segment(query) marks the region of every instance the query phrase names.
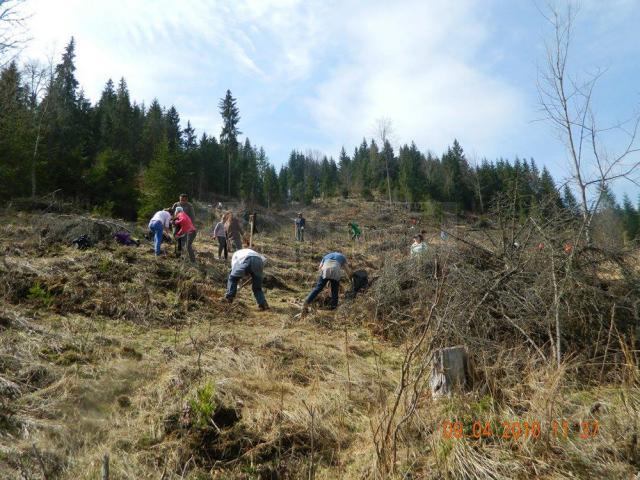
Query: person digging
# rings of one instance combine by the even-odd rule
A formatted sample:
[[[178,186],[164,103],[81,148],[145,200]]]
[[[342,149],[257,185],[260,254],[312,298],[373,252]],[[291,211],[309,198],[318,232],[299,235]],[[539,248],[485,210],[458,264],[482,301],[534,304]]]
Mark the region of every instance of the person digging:
[[[338,304],[339,288],[343,269],[351,279],[352,271],[345,256],[341,253],[337,252],[333,252],[324,256],[321,261],[318,268],[320,275],[315,287],[310,293],[303,304],[302,312],[303,316],[309,312],[309,306],[328,283],[330,284],[331,292],[330,310],[337,308]]]
[[[263,270],[266,258],[253,250],[248,248],[243,248],[234,253],[231,260],[231,271],[228,278],[226,292],[222,301],[228,303],[232,303],[236,295],[238,282],[246,276],[251,276],[252,282],[252,290],[256,301],[260,310],[267,310],[269,307],[262,289],[263,274]]]

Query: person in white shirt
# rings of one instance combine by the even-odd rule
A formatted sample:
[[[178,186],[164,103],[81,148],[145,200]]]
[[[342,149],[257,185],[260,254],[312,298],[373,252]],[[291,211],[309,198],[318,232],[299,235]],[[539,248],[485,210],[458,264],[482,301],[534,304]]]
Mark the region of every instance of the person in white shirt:
[[[213,233],[214,237],[217,239],[219,244],[218,249],[218,258],[220,261],[222,253],[224,253],[224,258],[226,261],[228,257],[227,250],[227,240],[226,231],[223,220],[220,220],[215,226]]]
[[[231,271],[228,278],[227,286],[227,290],[225,294],[224,301],[231,303],[236,295],[238,282],[247,275],[250,275],[252,279],[252,290],[257,303],[260,310],[267,310],[269,307],[262,289],[263,269],[266,258],[253,250],[248,248],[244,248],[236,251],[232,256],[231,265]]]
[[[163,231],[169,232],[170,228],[171,216],[170,209],[165,209],[155,213],[149,223],[148,228],[154,233],[154,251],[156,256],[161,255],[161,246],[163,235]]]
[[[414,256],[419,255],[427,251],[427,246],[424,242],[423,240],[423,236],[420,234],[418,234],[413,237],[413,243],[411,246],[411,256]]]

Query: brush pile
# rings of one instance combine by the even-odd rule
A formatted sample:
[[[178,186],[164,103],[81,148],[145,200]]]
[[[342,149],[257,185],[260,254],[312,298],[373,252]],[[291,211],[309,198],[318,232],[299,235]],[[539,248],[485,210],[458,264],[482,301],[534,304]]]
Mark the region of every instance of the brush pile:
[[[431,245],[428,252],[419,258],[407,258],[397,262],[387,262],[370,293],[374,315],[367,319],[379,334],[400,341],[413,334],[434,304],[436,321],[431,327],[437,346],[464,344],[491,362],[499,351],[524,345],[541,358],[555,358],[559,347],[561,354],[577,355],[599,364],[608,364],[620,349],[610,341],[612,332],[634,341],[634,329],[640,319],[640,275],[631,254],[614,253],[590,246],[580,246],[567,252],[561,244],[531,247],[540,243],[529,242],[521,248],[493,254],[487,250],[465,245],[453,249],[446,245]]]

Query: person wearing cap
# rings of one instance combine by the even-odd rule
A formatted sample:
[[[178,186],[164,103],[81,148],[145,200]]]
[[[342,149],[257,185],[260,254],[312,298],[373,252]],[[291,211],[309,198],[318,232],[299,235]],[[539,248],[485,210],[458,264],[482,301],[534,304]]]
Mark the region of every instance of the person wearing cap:
[[[335,309],[338,304],[339,287],[343,269],[350,278],[352,276],[352,272],[345,256],[339,252],[332,252],[323,257],[318,267],[320,274],[316,285],[304,302],[302,313],[305,314],[308,312],[309,306],[315,299],[319,293],[323,290],[327,283],[330,283],[331,293],[330,309]]]
[[[427,246],[424,241],[422,234],[418,234],[413,237],[413,243],[410,248],[410,253],[412,257],[419,255],[427,251]]]
[[[177,228],[175,235],[181,245],[181,249],[184,248],[187,250],[191,263],[195,263],[195,254],[193,248],[193,242],[195,239],[197,231],[190,217],[185,212],[181,206],[177,206],[175,210],[174,221],[173,219],[174,224]]]
[[[296,241],[304,242],[304,233],[306,222],[305,218],[302,216],[302,212],[298,212],[297,214],[298,216],[295,220],[295,233]]]
[[[267,258],[249,248],[243,248],[235,252],[232,257],[231,264],[231,271],[228,278],[227,285],[227,289],[223,301],[225,302],[232,303],[236,295],[238,282],[247,275],[251,276],[252,280],[252,288],[253,294],[260,310],[267,310],[269,307],[262,289],[263,273],[263,268]]]
[[[179,195],[179,201],[174,203],[171,208],[171,211],[175,214],[177,207],[181,207],[186,215],[188,215],[192,223],[195,224],[195,213],[193,205],[188,201],[188,196],[185,192]],[[181,242],[177,242],[177,246],[176,255],[180,257],[182,249]],[[174,236],[176,233],[178,229],[174,229]]]
[[[154,238],[154,252],[157,257],[161,254],[161,245],[164,231],[169,232],[170,228],[171,216],[170,209],[164,209],[156,212],[150,220],[148,227],[151,232],[153,232]]]

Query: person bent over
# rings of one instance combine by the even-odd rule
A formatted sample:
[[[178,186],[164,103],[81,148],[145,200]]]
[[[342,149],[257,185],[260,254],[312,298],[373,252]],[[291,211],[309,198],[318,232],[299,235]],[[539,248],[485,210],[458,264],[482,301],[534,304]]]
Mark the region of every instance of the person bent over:
[[[349,277],[351,276],[351,270],[344,255],[338,252],[333,252],[324,256],[320,263],[318,268],[320,275],[315,286],[306,299],[303,306],[303,314],[308,312],[308,307],[315,299],[319,293],[323,290],[327,283],[330,283],[331,293],[330,309],[335,309],[338,304],[339,286],[343,268]]]
[[[244,248],[236,251],[232,256],[231,265],[231,271],[228,278],[227,286],[227,290],[225,294],[225,301],[231,303],[235,297],[237,292],[237,285],[240,280],[248,275],[252,277],[252,290],[260,311],[269,309],[262,287],[264,262],[266,262],[266,258],[253,250],[248,248]]]
[[[168,209],[167,209],[156,212],[150,221],[148,227],[151,232],[153,232],[154,238],[154,252],[157,257],[161,254],[161,244],[165,230],[168,234],[170,227],[171,215]]]

